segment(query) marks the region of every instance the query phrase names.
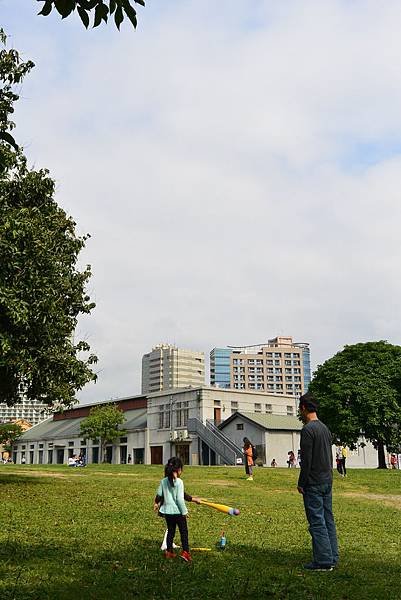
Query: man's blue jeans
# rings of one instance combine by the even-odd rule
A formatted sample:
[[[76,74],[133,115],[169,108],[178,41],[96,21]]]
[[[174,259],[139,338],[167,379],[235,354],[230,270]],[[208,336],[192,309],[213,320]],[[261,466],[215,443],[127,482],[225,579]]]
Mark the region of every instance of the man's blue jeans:
[[[325,483],[324,484],[305,486],[303,497],[306,516],[309,524],[309,531],[312,537],[313,561],[319,565],[332,565],[337,563],[339,558],[336,530],[332,508],[332,483]]]

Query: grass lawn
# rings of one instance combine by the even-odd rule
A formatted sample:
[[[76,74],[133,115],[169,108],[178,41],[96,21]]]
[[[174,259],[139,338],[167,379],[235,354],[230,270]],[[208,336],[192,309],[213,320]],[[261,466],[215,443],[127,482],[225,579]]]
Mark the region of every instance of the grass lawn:
[[[350,470],[346,480],[335,477],[334,502],[340,548],[340,565],[335,571],[327,573],[307,573],[302,570],[301,565],[310,560],[310,538],[306,525],[301,498],[296,491],[297,470],[273,469],[256,469],[254,482],[245,481],[242,469],[225,467],[186,467],[183,478],[187,492],[242,509],[239,517],[230,517],[206,507],[188,504],[190,512],[189,529],[191,546],[212,547],[212,552],[194,553],[194,563],[189,565],[178,559],[166,561],[159,549],[164,530],[164,522],[152,512],[153,497],[162,473],[162,466],[89,466],[84,469],[71,469],[65,466],[28,466],[0,465],[0,600],[45,599],[57,600],[146,599],[238,599],[400,600],[401,594],[401,471]],[[216,545],[223,528],[229,541],[224,552],[217,550]]]

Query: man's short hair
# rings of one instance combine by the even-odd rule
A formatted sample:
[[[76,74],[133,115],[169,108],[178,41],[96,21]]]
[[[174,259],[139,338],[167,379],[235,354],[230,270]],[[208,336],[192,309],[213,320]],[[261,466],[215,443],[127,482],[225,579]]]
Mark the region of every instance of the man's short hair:
[[[308,413],[317,412],[318,405],[316,401],[312,395],[308,392],[306,393],[300,397],[299,404],[300,410],[302,407],[306,409]]]

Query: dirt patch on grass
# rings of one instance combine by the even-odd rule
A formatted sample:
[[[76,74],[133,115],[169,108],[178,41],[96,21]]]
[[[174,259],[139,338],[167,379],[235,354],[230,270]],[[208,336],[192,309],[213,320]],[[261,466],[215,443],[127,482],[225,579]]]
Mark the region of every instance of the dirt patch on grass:
[[[339,495],[349,497],[360,498],[377,502],[379,502],[388,506],[401,510],[401,495],[389,495],[381,494],[365,493],[349,492],[345,492]]]
[[[64,479],[69,477],[69,474],[60,473],[56,472],[38,471],[31,470],[27,471],[20,471],[22,470],[14,471],[9,471],[8,469],[7,474],[11,474],[13,475],[31,477],[64,478]],[[73,476],[76,477],[80,477],[84,475],[78,473]]]
[[[239,485],[236,483],[228,480],[220,479],[215,479],[213,480],[208,480],[204,481],[200,480],[200,481],[203,485],[208,485],[224,487],[236,487]]]

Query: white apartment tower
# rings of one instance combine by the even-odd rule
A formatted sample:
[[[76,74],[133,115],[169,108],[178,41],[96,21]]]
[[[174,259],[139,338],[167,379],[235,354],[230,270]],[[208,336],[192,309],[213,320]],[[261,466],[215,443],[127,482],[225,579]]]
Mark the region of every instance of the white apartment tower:
[[[49,417],[52,413],[49,408],[49,406],[40,402],[33,400],[22,399],[20,403],[10,406],[4,403],[0,403],[0,423],[10,422],[17,420],[22,420],[26,421],[32,425],[35,425]]]
[[[169,344],[160,344],[152,348],[152,351],[144,355],[142,359],[142,393],[146,394],[159,391],[177,388],[202,386],[205,382],[205,360],[204,353],[181,349]]]

